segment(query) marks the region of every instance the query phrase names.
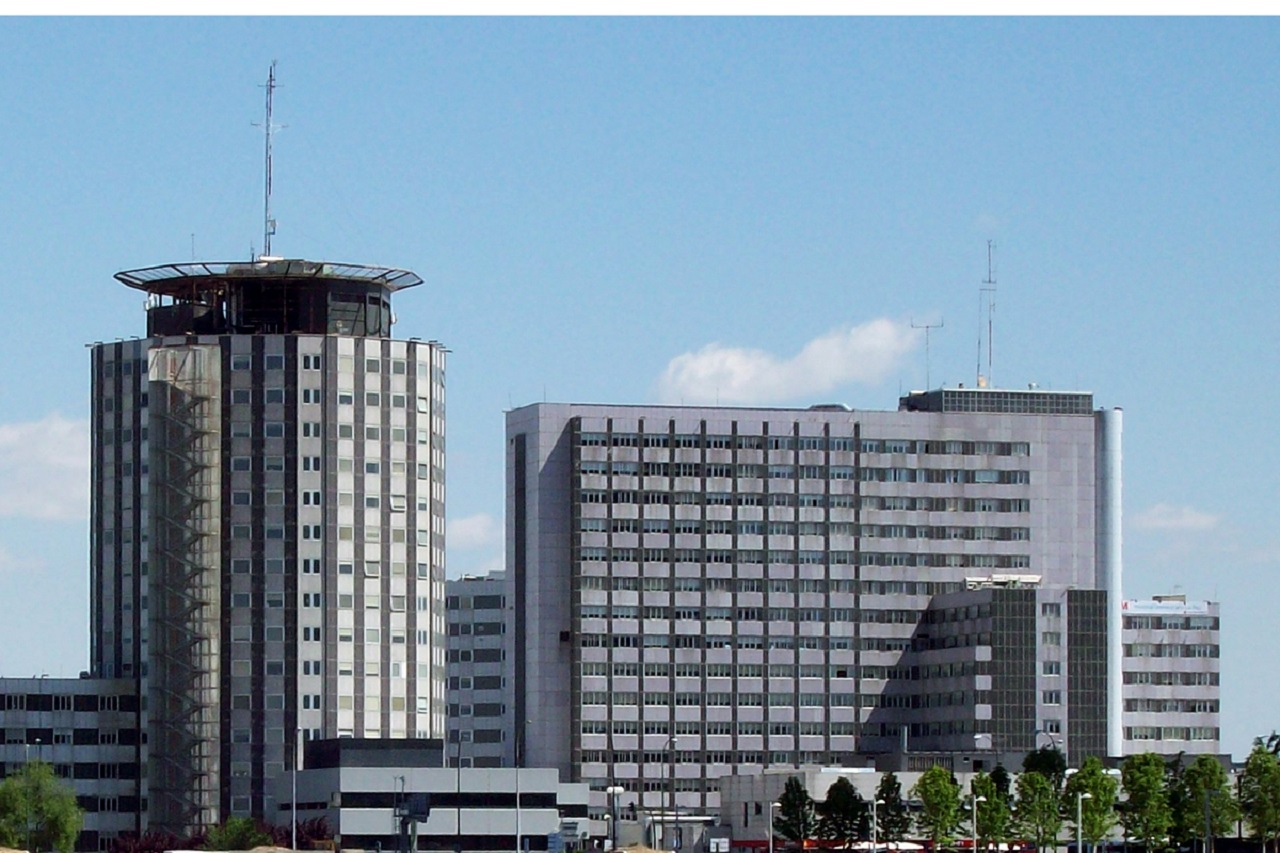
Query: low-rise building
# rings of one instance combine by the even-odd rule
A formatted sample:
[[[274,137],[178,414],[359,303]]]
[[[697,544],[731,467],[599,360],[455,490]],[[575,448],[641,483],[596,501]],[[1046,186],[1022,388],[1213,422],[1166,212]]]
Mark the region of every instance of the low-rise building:
[[[1220,752],[1220,605],[1212,601],[1188,601],[1185,595],[1165,595],[1146,600],[1123,601],[1123,701],[1124,755],[1152,752],[1169,755]]]
[[[27,678],[0,678],[0,777],[18,774],[27,763],[38,761],[52,765],[55,774],[71,786],[84,813],[84,825],[75,848],[80,851],[107,850],[118,835],[140,831],[140,807],[144,794],[140,771],[137,687],[133,679],[59,678],[35,677]]]
[[[605,832],[604,823],[588,821],[588,785],[581,783],[562,783],[556,769],[442,768],[443,744],[440,740],[340,739],[307,742],[302,771],[278,776],[273,791],[280,812],[275,824],[288,825],[296,788],[297,815],[301,822],[324,817],[333,831],[335,849],[407,850],[410,835],[416,837],[416,850],[448,850],[475,853],[582,849]]]

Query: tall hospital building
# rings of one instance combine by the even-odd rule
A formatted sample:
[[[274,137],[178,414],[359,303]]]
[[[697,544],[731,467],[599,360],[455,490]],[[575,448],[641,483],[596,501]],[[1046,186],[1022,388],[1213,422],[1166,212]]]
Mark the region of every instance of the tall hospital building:
[[[890,754],[959,753],[1000,756],[1059,741],[1074,765],[1087,755],[1120,755],[1123,746],[1121,688],[1120,410],[1096,410],[1090,393],[959,388],[907,394],[896,411],[853,411],[836,405],[797,410],[537,404],[507,413],[507,592],[511,606],[516,750],[525,766],[556,766],[564,778],[591,783],[598,812],[607,786],[622,786],[644,809],[715,810],[720,777],[770,766],[852,765]]]
[[[132,680],[140,697],[140,795],[151,827],[186,832],[232,815],[275,815],[270,781],[293,766],[296,737],[443,737],[445,729],[444,648],[444,350],[437,342],[392,339],[392,294],[422,282],[410,271],[263,257],[256,262],[175,264],[118,273],[117,280],[146,294],[146,337],[92,346],[91,666],[94,677]]]

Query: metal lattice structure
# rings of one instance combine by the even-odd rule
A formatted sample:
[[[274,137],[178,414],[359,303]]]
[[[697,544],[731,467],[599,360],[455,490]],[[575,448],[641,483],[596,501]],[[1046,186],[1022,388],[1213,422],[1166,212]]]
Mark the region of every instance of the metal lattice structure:
[[[221,364],[219,347],[194,345],[153,349],[150,355],[149,400],[151,511],[152,527],[149,570],[150,669],[148,673],[148,768],[151,826],[186,835],[216,824],[219,818],[220,775],[221,511]]]

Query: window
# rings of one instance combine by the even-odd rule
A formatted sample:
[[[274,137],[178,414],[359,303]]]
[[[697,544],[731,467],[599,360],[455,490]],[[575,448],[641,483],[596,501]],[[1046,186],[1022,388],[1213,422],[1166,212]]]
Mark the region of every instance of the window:
[[[252,363],[252,358],[248,355],[233,355],[231,359],[231,370],[247,370],[251,369]]]
[[[1061,691],[1057,690],[1047,690],[1042,692],[1042,702],[1046,705],[1061,705]]]

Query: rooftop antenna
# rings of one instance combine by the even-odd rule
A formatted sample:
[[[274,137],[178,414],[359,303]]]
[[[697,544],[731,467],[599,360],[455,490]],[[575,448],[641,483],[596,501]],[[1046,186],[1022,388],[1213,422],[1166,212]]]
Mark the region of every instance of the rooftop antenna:
[[[276,231],[276,222],[272,215],[271,206],[272,184],[272,143],[273,131],[278,128],[272,123],[273,109],[273,94],[276,86],[275,73],[277,61],[273,60],[270,66],[268,78],[266,84],[264,135],[265,139],[264,200],[264,218],[263,249],[261,257],[271,257],[271,239]]]
[[[993,240],[987,239],[988,271],[980,289],[979,312],[979,328],[977,358],[977,387],[990,387],[992,379],[992,348],[993,316],[995,304],[996,280],[994,272],[994,252],[995,244]],[[985,378],[981,370],[982,352],[982,320],[984,311],[986,315],[988,368]]]
[[[928,323],[916,324],[912,318],[911,327],[925,330],[926,344],[926,382],[925,386],[926,390],[932,390],[932,386],[930,376],[930,333],[932,329],[944,327],[945,320],[941,318],[937,324],[930,324]]]

